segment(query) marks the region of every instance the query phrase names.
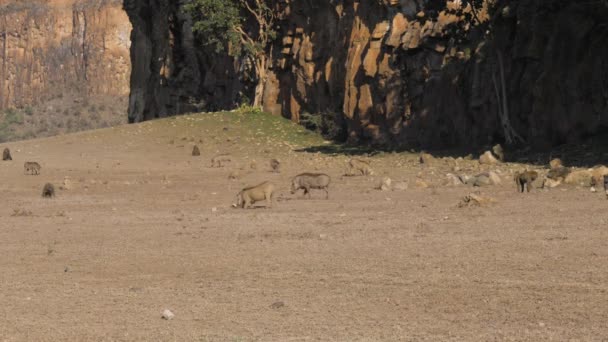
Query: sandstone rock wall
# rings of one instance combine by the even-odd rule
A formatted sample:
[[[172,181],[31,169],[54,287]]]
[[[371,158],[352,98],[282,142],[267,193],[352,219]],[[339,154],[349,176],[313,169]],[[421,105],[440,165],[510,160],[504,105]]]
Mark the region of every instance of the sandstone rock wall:
[[[503,59],[509,115],[514,128],[529,144],[546,146],[578,139],[608,127],[608,53],[607,6],[600,2],[575,2],[526,0],[512,1],[494,24],[491,43],[483,39],[483,34],[470,31],[465,42],[450,32],[458,18],[442,12],[436,20],[423,20],[431,9],[437,2],[407,0],[395,1],[311,1],[284,1],[282,36],[271,79],[272,86],[267,88],[266,110],[298,120],[303,111],[311,113],[329,110],[347,117],[350,140],[364,140],[382,144],[402,144],[427,148],[485,144],[503,140],[493,76],[500,83],[498,60]]]
[[[129,122],[136,122],[199,110],[219,110],[233,107],[241,85],[236,74],[237,67],[231,58],[224,55],[209,54],[195,41],[191,27],[191,19],[183,9],[188,0],[124,0],[124,7],[133,25],[131,53],[133,69],[130,82],[131,88],[129,103]]]
[[[56,98],[70,97],[106,96],[124,98],[128,96],[130,87],[129,80],[131,65],[129,52],[131,25],[127,16],[122,7],[122,0],[0,0],[0,109],[15,107],[34,106]]]

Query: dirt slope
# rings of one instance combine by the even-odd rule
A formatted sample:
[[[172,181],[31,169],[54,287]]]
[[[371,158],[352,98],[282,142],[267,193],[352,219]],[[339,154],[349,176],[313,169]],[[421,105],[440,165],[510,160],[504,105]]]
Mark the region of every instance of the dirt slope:
[[[450,171],[441,163],[435,168],[418,165],[413,154],[385,154],[371,158],[377,176],[340,178],[347,157],[292,152],[299,146],[319,144],[323,141],[279,120],[258,121],[233,114],[198,115],[10,144],[14,161],[0,163],[0,318],[0,332],[3,341],[263,341],[310,340],[420,341],[559,340],[599,341],[608,337],[608,203],[602,195],[575,188],[517,194],[512,183],[481,189],[498,202],[487,207],[458,208],[457,203],[471,188],[434,186],[433,177]],[[236,210],[230,206],[239,187],[270,179],[280,189],[274,209]],[[329,172],[333,179],[329,201],[318,191],[310,201],[288,193],[289,178],[297,172],[317,169]],[[409,183],[409,190],[384,192],[373,189],[382,175]],[[67,175],[72,189],[58,191],[55,200],[41,199],[42,185],[49,180],[59,187]],[[222,169],[209,168],[209,158],[218,152],[233,152],[234,164]],[[41,162],[41,176],[24,176],[22,165],[25,160]],[[282,160],[283,172],[269,173],[268,161],[272,156]],[[413,184],[421,171],[432,187],[420,189]],[[244,176],[235,182],[227,179],[229,173],[242,167]],[[168,308],[177,315],[172,321],[161,320],[161,312]],[[189,156],[194,142],[201,148],[202,157]],[[259,169],[250,172],[249,161],[256,159]]]

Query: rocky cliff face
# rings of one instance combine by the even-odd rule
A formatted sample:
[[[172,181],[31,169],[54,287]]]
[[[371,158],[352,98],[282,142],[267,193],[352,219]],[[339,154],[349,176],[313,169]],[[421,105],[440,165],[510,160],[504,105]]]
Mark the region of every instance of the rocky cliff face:
[[[299,121],[303,114],[330,113],[343,120],[350,141],[427,148],[485,144],[505,140],[505,131],[499,113],[507,113],[514,132],[531,144],[545,146],[574,141],[608,128],[608,40],[607,5],[600,1],[522,0],[506,2],[508,6],[500,10],[489,35],[476,29],[458,33],[457,17],[446,13],[442,3],[422,0],[310,0],[302,1],[282,0],[273,2],[279,21],[279,36],[274,44],[271,66],[263,104],[267,111]],[[183,11],[184,0],[0,0],[0,41],[2,64],[0,68],[0,109],[30,106],[66,97],[83,98],[103,96],[119,99],[129,96],[129,121],[134,122],[196,110],[214,110],[232,108],[245,98],[251,98],[252,82],[238,72],[243,69],[240,62],[202,50],[192,34],[190,18]],[[430,19],[432,12],[440,14]]]
[[[365,140],[380,144],[402,144],[427,148],[485,144],[504,140],[505,136],[498,114],[499,106],[504,112],[504,97],[512,126],[528,143],[548,145],[575,140],[608,127],[608,47],[607,6],[600,2],[537,1],[529,0],[511,1],[501,10],[492,27],[492,41],[488,41],[483,32],[468,31],[463,40],[453,33],[457,17],[441,12],[436,20],[425,20],[430,9],[425,1],[311,1],[284,1],[281,40],[265,102],[266,109],[297,120],[303,111],[314,113],[328,110],[344,115],[347,120],[350,140]],[[505,79],[504,94],[501,82],[501,68]]]
[[[191,27],[191,18],[182,10],[187,0],[161,0],[157,1],[139,0],[124,0],[124,7],[133,25],[131,53],[132,61],[131,90],[129,102],[129,122],[136,122],[199,110],[218,110],[232,107],[241,85],[237,77],[235,63],[229,57],[210,54],[201,49],[194,39]]]
[[[265,110],[299,121],[303,113],[329,112],[343,118],[351,141],[403,145],[423,148],[486,144],[506,139],[499,113],[507,113],[514,132],[530,144],[548,146],[577,139],[608,128],[608,44],[607,6],[601,1],[522,0],[505,2],[509,5],[500,9],[488,36],[485,32],[469,28],[464,35],[456,30],[458,18],[445,12],[445,6],[436,1],[414,0],[310,0],[302,1],[283,0],[273,2],[280,20],[279,36],[274,45],[270,75],[264,96]],[[238,77],[239,64],[223,56],[212,55],[199,49],[191,33],[189,18],[182,11],[184,0],[125,0],[124,5],[133,26],[131,57],[133,62],[129,116],[132,122],[204,108],[219,109],[235,106],[243,94],[247,95],[252,87]],[[431,12],[440,12],[436,19],[428,20]]]
[[[1,60],[0,73],[0,109],[38,105],[54,99],[66,97],[89,97],[104,96],[111,97],[116,101],[129,95],[130,56],[129,52],[131,25],[120,0],[0,0],[0,56]]]

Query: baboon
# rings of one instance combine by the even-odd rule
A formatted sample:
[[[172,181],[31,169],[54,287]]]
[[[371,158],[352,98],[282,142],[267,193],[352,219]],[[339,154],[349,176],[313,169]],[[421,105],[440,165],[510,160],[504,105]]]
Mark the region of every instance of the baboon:
[[[28,172],[33,175],[38,175],[40,172],[41,166],[36,162],[25,162],[24,165],[24,173],[27,174],[28,174]]]
[[[348,168],[347,175],[351,176],[360,175],[374,175],[373,171],[370,166],[369,163],[363,160],[355,158],[351,158],[348,164]]]
[[[554,169],[564,167],[563,164],[562,160],[559,158],[555,158],[551,160],[549,164],[550,168],[550,169]]]
[[[603,178],[604,189],[606,194],[607,200],[608,198],[608,175],[604,175]]]
[[[54,186],[50,183],[46,183],[43,188],[42,193],[42,197],[45,198],[51,198],[55,196],[55,190]]]
[[[247,187],[241,190],[237,195],[237,200],[236,207],[245,208],[249,208],[256,202],[266,200],[268,208],[272,208],[272,200],[275,188],[274,185],[268,182],[264,182],[255,186]]]
[[[200,151],[197,145],[194,145],[192,152],[192,156],[200,156]]]
[[[518,188],[518,191],[522,193],[524,192],[524,187],[526,187],[528,193],[530,190],[532,186],[533,181],[538,177],[538,173],[535,171],[527,171],[527,170],[520,173],[521,172],[516,172],[514,178],[514,180]]]
[[[226,163],[231,162],[231,155],[227,153],[222,153],[224,154],[219,154],[215,156],[211,159],[211,167],[222,167]]]
[[[564,180],[568,175],[570,173],[570,169],[566,167],[562,166],[556,166],[558,167],[551,168],[547,174],[547,178],[555,180]]]
[[[497,145],[493,146],[492,151],[497,158],[502,162],[503,162],[505,161],[505,157],[503,147],[499,144],[495,144]]]
[[[319,173],[301,173],[293,178],[291,182],[291,193],[294,194],[300,189],[304,189],[304,195],[308,195],[309,199],[311,196],[310,189],[317,189],[324,190],[326,194],[326,200],[328,197],[328,187],[330,183],[331,179],[327,174]]]
[[[12,157],[9,148],[5,148],[3,152],[3,161],[11,161],[12,159]]]
[[[270,166],[272,171],[275,172],[280,172],[280,162],[276,159],[271,159],[270,162]]]

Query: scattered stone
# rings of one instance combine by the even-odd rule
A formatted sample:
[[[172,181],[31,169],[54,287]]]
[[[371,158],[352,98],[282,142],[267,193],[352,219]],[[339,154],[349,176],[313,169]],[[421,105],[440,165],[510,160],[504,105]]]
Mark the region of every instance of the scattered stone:
[[[284,302],[280,301],[278,301],[273,303],[269,306],[273,309],[279,309],[284,307],[285,306]]]
[[[215,213],[216,211],[217,213],[217,207],[212,207],[211,211]]]
[[[165,309],[163,312],[161,317],[166,320],[170,320],[174,318],[175,316],[169,309]]]
[[[462,198],[458,205],[459,208],[474,206],[486,206],[496,202],[493,198],[484,196],[478,193],[472,193]]]
[[[503,182],[502,181],[500,177],[496,172],[492,171],[491,171],[487,173],[489,174],[488,175],[492,184],[495,185],[499,185]]]
[[[419,179],[417,179],[415,183],[416,187],[421,188],[428,188],[429,186],[429,184],[423,180]]]
[[[410,185],[406,182],[403,181],[399,182],[394,183],[393,188],[393,190],[403,191],[408,190],[409,186]]]
[[[548,178],[545,178],[541,187],[542,188],[546,188],[544,187],[550,188],[554,188],[562,184],[562,180],[560,179],[556,180]]]
[[[241,176],[239,171],[237,170],[235,170],[229,173],[228,179],[233,180],[238,180]]]
[[[596,193],[597,191],[597,190],[593,185],[590,189],[590,190],[592,193]]]
[[[485,153],[481,155],[479,159],[479,163],[483,165],[495,165],[499,163],[499,160],[495,157],[494,156],[491,151],[486,151]]]
[[[16,217],[26,217],[33,216],[33,215],[32,211],[25,209],[17,208],[19,209],[13,209],[13,214],[12,212],[11,216]]]
[[[573,171],[566,177],[564,181],[566,184],[579,186],[588,187],[592,186],[593,180],[593,176],[591,171],[587,170],[581,170],[577,171]]]
[[[257,162],[254,160],[250,162],[250,169],[255,170],[257,169]]]
[[[422,164],[428,164],[435,160],[435,157],[428,153],[422,152],[419,157],[419,162]]]
[[[451,186],[458,186],[463,184],[463,181],[457,176],[451,173],[447,173],[449,174],[446,174],[446,178],[447,182],[446,185]]]
[[[377,188],[378,190],[385,191],[389,191],[392,189],[391,184],[392,184],[392,180],[388,177],[384,177],[380,182],[380,183]]]
[[[62,184],[61,186],[60,184],[60,189],[63,190],[71,190],[72,188],[72,184],[68,176],[65,176],[63,181]]]

